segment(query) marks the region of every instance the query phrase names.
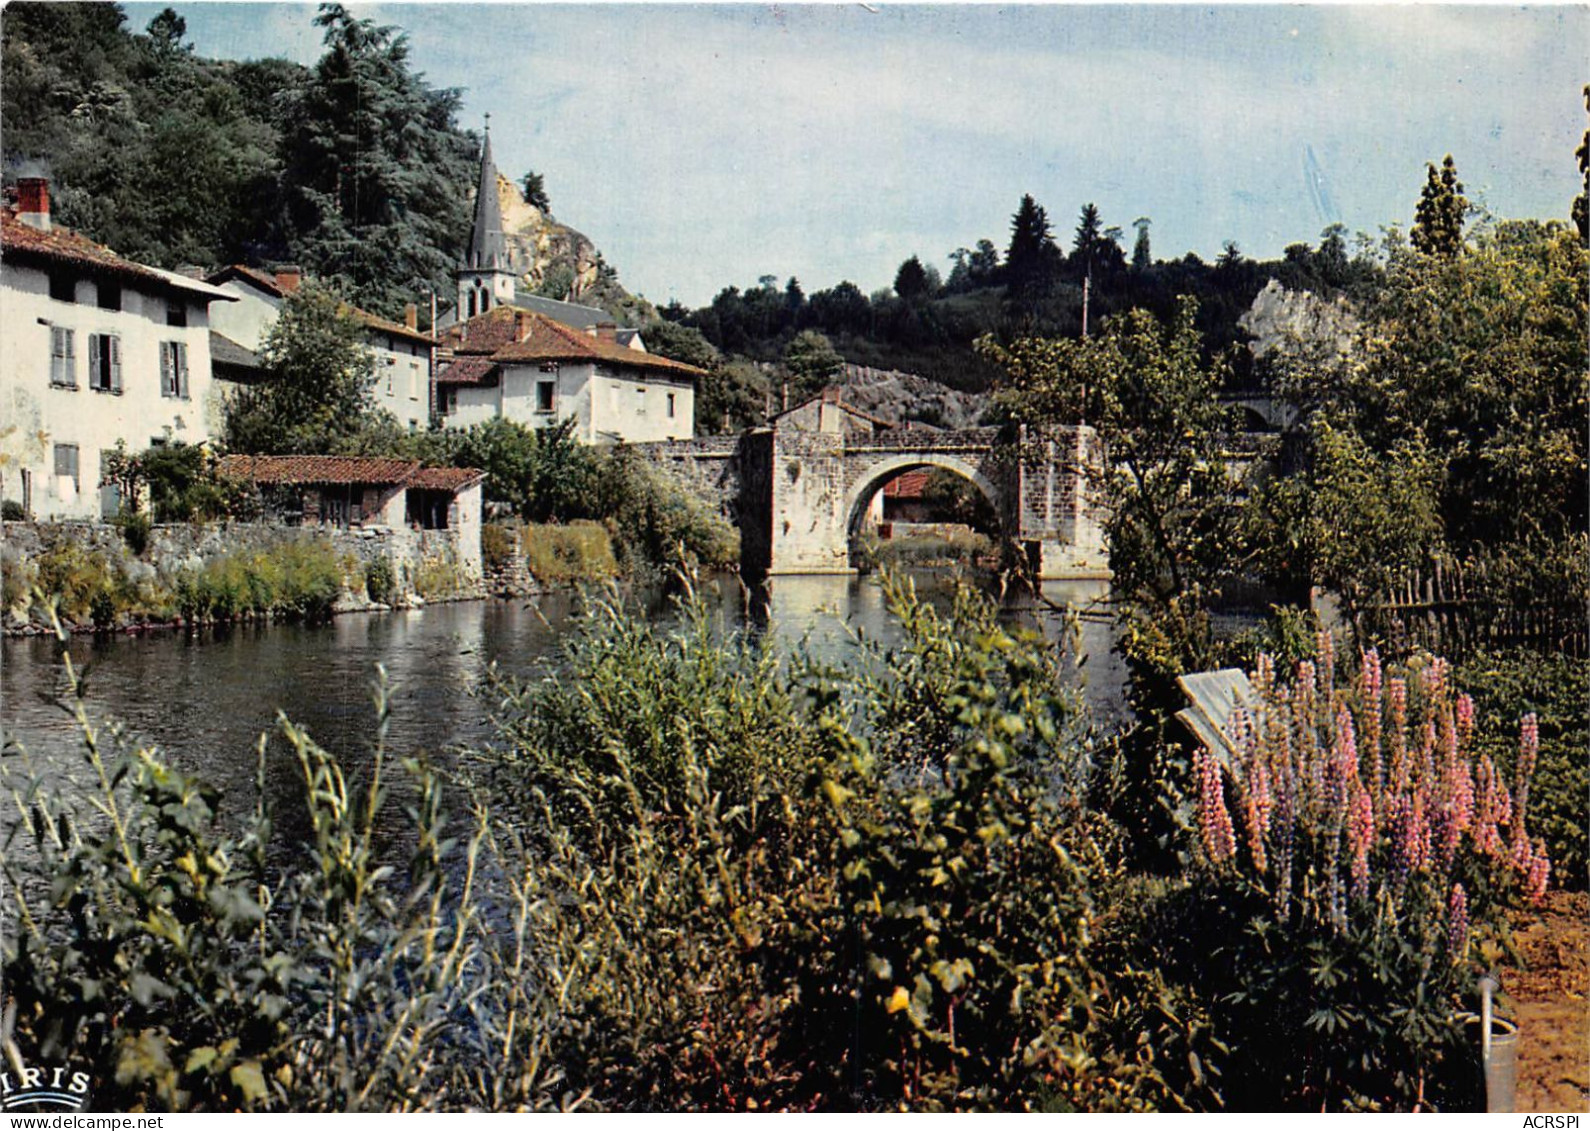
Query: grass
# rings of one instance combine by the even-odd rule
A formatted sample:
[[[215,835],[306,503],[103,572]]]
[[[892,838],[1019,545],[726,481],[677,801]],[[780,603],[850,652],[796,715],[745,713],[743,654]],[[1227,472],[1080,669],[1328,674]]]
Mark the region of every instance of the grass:
[[[544,583],[560,583],[604,580],[617,576],[619,569],[610,535],[601,524],[590,521],[576,521],[566,525],[527,524],[522,531],[527,565],[533,577]]]

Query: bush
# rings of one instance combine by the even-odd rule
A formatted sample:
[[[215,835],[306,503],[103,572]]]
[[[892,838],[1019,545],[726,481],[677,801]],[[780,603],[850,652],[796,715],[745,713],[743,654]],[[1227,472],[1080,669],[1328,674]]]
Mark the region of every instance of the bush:
[[[0,521],[15,522],[26,521],[28,517],[24,506],[18,501],[7,499],[0,502]]]
[[[421,562],[413,577],[413,587],[416,593],[428,600],[453,596],[465,591],[468,585],[459,567],[452,562],[434,559],[428,559]]]
[[[481,546],[484,570],[489,573],[501,572],[512,565],[514,553],[514,533],[509,527],[498,523],[487,523],[481,527]]]
[[[881,541],[869,541],[862,545],[862,563],[870,567],[887,566],[914,566],[921,567],[954,565],[970,567],[989,560],[995,553],[994,544],[988,536],[974,531],[953,531],[942,534],[932,533],[913,535]]]
[[[614,555],[612,541],[606,528],[596,522],[580,521],[561,526],[530,524],[523,526],[522,533],[527,568],[537,581],[553,584],[580,581],[601,581],[618,575],[618,564]]]
[[[129,550],[136,556],[142,556],[148,548],[152,529],[152,525],[148,515],[140,512],[129,512],[123,509],[117,516],[115,521]]]
[[[1201,866],[1191,879],[1180,960],[1189,984],[1202,986],[1230,1052],[1224,1065],[1228,1104],[1243,1110],[1463,1107],[1476,1101],[1466,1063],[1474,1049],[1453,1014],[1475,999],[1474,976],[1494,959],[1503,906],[1516,897],[1541,898],[1550,868],[1541,843],[1527,832],[1535,720],[1525,716],[1522,761],[1510,787],[1487,753],[1474,754],[1474,702],[1454,690],[1448,665],[1436,659],[1400,678],[1383,679],[1377,655],[1366,653],[1356,687],[1337,687],[1328,637],[1317,662],[1301,662],[1292,685],[1278,684],[1264,659],[1252,679],[1259,699],[1252,712],[1238,711],[1229,727],[1236,758],[1229,764],[1201,749],[1195,756]]]
[[[175,578],[176,604],[184,619],[191,623],[205,620],[226,621],[248,617],[302,620],[314,623],[327,620],[344,584],[343,566],[329,544],[318,540],[286,542],[260,553],[228,555]]]
[[[393,567],[389,559],[384,557],[376,557],[365,568],[365,585],[368,597],[371,601],[384,604],[389,603],[394,593],[396,584]]]

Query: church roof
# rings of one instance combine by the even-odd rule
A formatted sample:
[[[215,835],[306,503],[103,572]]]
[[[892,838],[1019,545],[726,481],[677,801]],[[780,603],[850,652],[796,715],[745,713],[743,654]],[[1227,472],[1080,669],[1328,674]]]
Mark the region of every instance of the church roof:
[[[475,205],[471,235],[463,266],[467,269],[480,270],[510,270],[497,187],[497,173],[491,154],[489,128],[482,142],[480,177]]]

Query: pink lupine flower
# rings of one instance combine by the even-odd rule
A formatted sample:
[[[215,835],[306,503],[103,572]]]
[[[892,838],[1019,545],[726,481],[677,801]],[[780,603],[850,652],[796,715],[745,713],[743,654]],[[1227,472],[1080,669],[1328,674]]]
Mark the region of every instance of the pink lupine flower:
[[[1537,842],[1531,860],[1525,884],[1526,894],[1533,904],[1539,904],[1544,898],[1549,883],[1550,871],[1550,862],[1543,843]]]
[[[1537,716],[1532,712],[1525,715],[1521,723],[1519,756],[1515,776],[1515,798],[1516,822],[1521,828],[1525,822],[1531,780],[1534,773],[1538,756],[1539,737]]]
[[[1347,829],[1350,863],[1354,893],[1360,895],[1367,889],[1369,870],[1369,856],[1374,838],[1375,824],[1371,799],[1367,791],[1360,787],[1354,790]]]
[[[1447,679],[1450,669],[1447,661],[1440,657],[1434,657],[1424,673],[1423,686],[1426,700],[1432,706],[1440,702],[1444,697],[1447,687]]]
[[[1404,679],[1394,678],[1386,683],[1391,716],[1389,738],[1392,753],[1390,790],[1400,792],[1407,788],[1409,771],[1406,756],[1407,690]]]
[[[1494,765],[1488,755],[1482,755],[1477,768],[1476,795],[1473,823],[1473,838],[1476,850],[1487,855],[1494,855],[1500,847],[1500,837],[1497,828],[1497,783]]]
[[[1469,913],[1465,889],[1461,883],[1454,883],[1449,896],[1447,941],[1450,954],[1456,959],[1461,959],[1466,950],[1469,927]]]
[[[1256,693],[1263,699],[1268,699],[1274,686],[1274,663],[1272,657],[1265,653],[1260,653],[1256,662],[1256,669],[1253,675],[1253,682]]]
[[[1468,750],[1474,731],[1474,704],[1470,695],[1463,693],[1458,699],[1456,707],[1456,727],[1459,744],[1462,749]]]
[[[1194,756],[1200,784],[1200,828],[1205,849],[1212,862],[1219,863],[1234,856],[1236,849],[1234,832],[1226,805],[1219,764],[1213,756],[1202,750]]]
[[[1430,842],[1425,791],[1422,787],[1403,799],[1398,830],[1398,855],[1410,873],[1428,868],[1430,860]]]
[[[1510,849],[1510,862],[1513,869],[1522,876],[1527,877],[1530,873],[1533,862],[1532,848],[1522,825],[1514,823]]]
[[[1269,829],[1272,811],[1275,805],[1269,772],[1264,762],[1259,761],[1254,766],[1248,780],[1244,807],[1251,853],[1256,870],[1262,873],[1267,870],[1267,856],[1265,842]]]
[[[1362,654],[1361,668],[1363,709],[1363,746],[1368,750],[1370,762],[1370,778],[1369,785],[1373,807],[1378,822],[1385,819],[1385,770],[1381,746],[1382,726],[1382,683],[1383,675],[1377,650],[1372,648]]]

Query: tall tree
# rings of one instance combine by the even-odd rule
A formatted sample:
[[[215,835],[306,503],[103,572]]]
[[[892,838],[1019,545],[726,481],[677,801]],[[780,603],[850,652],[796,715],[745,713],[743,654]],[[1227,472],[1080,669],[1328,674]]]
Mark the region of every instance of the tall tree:
[[[365,345],[363,326],[334,294],[314,283],[307,283],[284,300],[278,319],[268,333],[260,355],[266,379],[244,390],[229,407],[225,430],[226,444],[232,451],[253,454],[312,454],[332,452],[376,420],[373,356]]]
[[[914,255],[900,265],[894,281],[894,292],[902,299],[909,301],[921,300],[929,296],[929,278],[926,270],[918,257]]]
[[[1427,164],[1427,181],[1417,207],[1411,237],[1414,247],[1425,253],[1449,258],[1458,254],[1463,246],[1463,225],[1469,203],[1463,195],[1464,187],[1458,180],[1453,156],[1447,153],[1439,171],[1434,164]]]
[[[1052,230],[1045,211],[1030,194],[1023,196],[1017,212],[1012,218],[1012,234],[1004,268],[1009,300],[1025,313],[1030,314],[1036,306],[1053,288],[1058,279],[1061,255],[1053,240]]]
[[[358,303],[393,316],[418,293],[431,288],[446,290],[471,222],[466,191],[477,155],[474,141],[454,128],[460,92],[432,89],[410,68],[407,37],[394,28],[354,17],[345,7],[323,3],[315,22],[323,28],[326,51],[289,107],[284,146],[288,158],[283,180],[294,256],[321,278],[335,281]]]
[[[1134,221],[1133,225],[1137,232],[1136,240],[1134,246],[1131,264],[1133,270],[1140,272],[1148,270],[1152,265],[1149,232],[1151,221],[1148,217],[1141,217]]]
[[[532,171],[527,171],[521,181],[521,194],[524,202],[545,215],[550,215],[550,203],[543,175]]]
[[[1124,266],[1124,255],[1118,243],[1120,232],[1117,228],[1105,228],[1096,204],[1089,202],[1082,207],[1074,237],[1071,264],[1073,271],[1080,277],[1092,277],[1099,273],[1112,271]]]

